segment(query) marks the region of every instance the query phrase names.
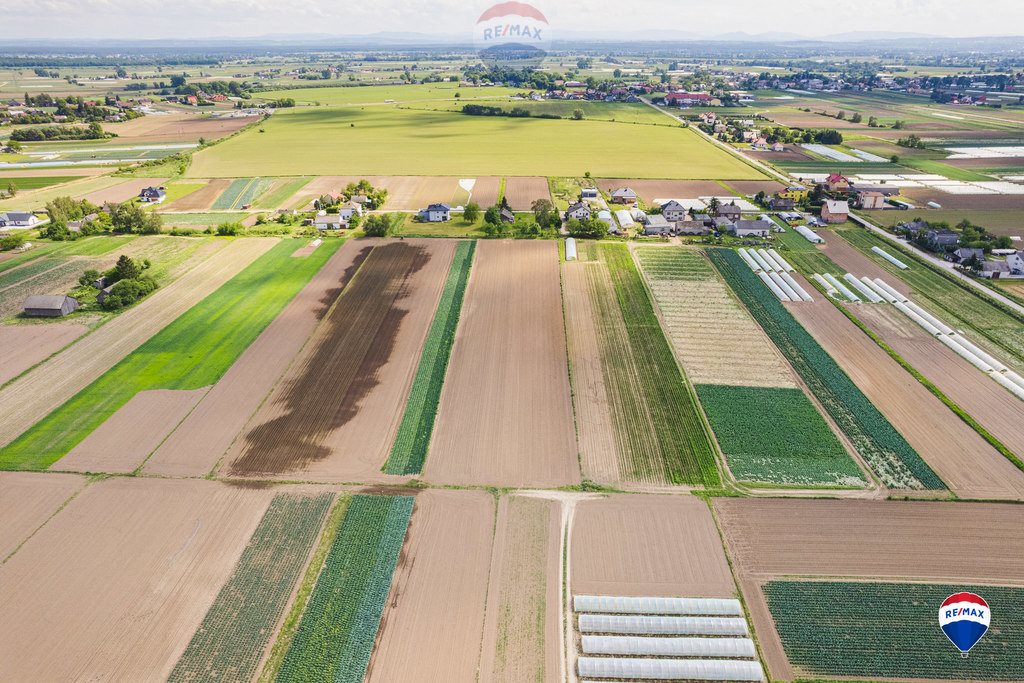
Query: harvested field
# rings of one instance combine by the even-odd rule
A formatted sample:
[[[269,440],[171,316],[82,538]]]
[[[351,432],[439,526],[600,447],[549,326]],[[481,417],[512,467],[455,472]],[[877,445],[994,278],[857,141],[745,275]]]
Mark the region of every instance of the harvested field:
[[[420,178],[420,182],[415,194],[412,198],[411,204],[407,203],[400,208],[407,209],[422,209],[432,203],[451,203],[459,187],[458,183],[459,179],[455,177],[436,176]],[[385,205],[390,207],[390,190],[389,193],[389,202]]]
[[[367,675],[367,681],[472,681],[478,671],[495,517],[495,503],[492,494],[481,491],[456,491],[428,490],[418,494],[405,545],[400,556]]]
[[[501,178],[497,176],[486,176],[477,178],[471,193],[471,197],[470,201],[477,203],[480,207],[485,209],[497,203],[500,186]]]
[[[88,328],[84,325],[68,323],[48,323],[27,325],[0,325],[0,385],[9,381],[74,341],[87,332]]]
[[[802,151],[799,147],[791,145],[782,152],[760,151],[748,149],[741,150],[744,155],[759,161],[771,163],[779,161],[793,161],[802,162],[813,161],[812,157]]]
[[[87,176],[92,177],[107,174],[112,170],[108,167],[84,167],[74,166],[73,171],[66,168],[45,168],[23,169],[0,170],[0,179],[16,177],[37,177],[41,178],[50,177],[61,177],[70,175],[79,176]]]
[[[599,188],[605,192],[610,192],[615,189],[623,187],[629,187],[635,191],[640,199],[647,205],[652,205],[655,199],[686,198],[696,198],[702,196],[724,196],[728,194],[724,187],[717,182],[708,180],[696,180],[692,181],[678,180],[663,180],[623,179],[600,179],[596,181]]]
[[[860,278],[866,276],[873,279],[882,278],[888,284],[905,296],[911,296],[911,288],[902,280],[894,277],[876,262],[868,258],[844,239],[831,230],[818,228],[816,232],[825,240],[825,244],[817,249],[835,263],[843,273],[849,272]],[[806,272],[804,276],[812,274]]]
[[[211,471],[284,372],[368,255],[374,241],[351,241],[344,244],[245,351],[202,400],[198,408],[186,418],[145,464],[144,472],[168,476],[201,476]]]
[[[890,306],[861,306],[854,314],[881,336],[884,341],[948,397],[971,415],[989,432],[1015,453],[1024,458],[1024,403],[926,332],[908,318]],[[1005,477],[1011,481],[1021,476],[1008,461]]]
[[[536,199],[551,199],[547,178],[541,177],[507,177],[505,181],[505,197],[513,211],[528,211]]]
[[[155,178],[129,179],[113,186],[86,194],[83,198],[97,206],[102,206],[107,203],[121,203],[132,199],[138,196],[140,191],[147,187],[158,187],[165,183],[167,179]]]
[[[560,570],[560,506],[557,501],[508,494],[500,499],[491,566],[479,677],[482,682],[499,681],[556,680],[562,677],[562,655],[558,646],[562,621]]]
[[[228,581],[223,587],[168,679],[173,682],[211,680],[251,680],[260,661],[267,643],[274,633],[295,585],[317,539],[334,496],[326,493],[315,496],[277,495],[272,501]]]
[[[420,353],[454,254],[455,241],[407,240],[389,242],[374,248],[319,329],[316,335],[251,421],[244,437],[230,450],[226,472],[238,476],[290,476],[300,471],[305,478],[329,481],[372,481],[385,477],[379,472],[388,456],[415,373]]]
[[[705,501],[691,496],[614,495],[600,499],[579,501],[576,506],[570,551],[571,589],[574,594],[642,596],[734,597],[737,592],[714,520]]]
[[[388,189],[388,196],[383,208],[395,211],[413,211],[425,208],[427,204],[435,202],[449,202],[457,188],[458,178],[452,177],[408,176],[365,176],[322,176],[315,178],[303,188],[297,197],[306,199],[305,204],[309,205],[317,198],[325,194],[340,192],[349,183],[366,179],[375,187]]]
[[[968,209],[989,211],[996,210],[1011,210],[1020,211],[1024,210],[1024,195],[1005,195],[983,194],[971,195],[953,194],[930,188],[907,188],[902,193],[920,208],[930,200],[939,203],[943,210],[958,209]],[[928,219],[927,208],[923,216]]]
[[[466,295],[425,472],[427,480],[440,483],[491,484],[510,486],[557,486],[579,483],[559,281],[559,264],[555,243],[538,241],[486,241],[479,244]],[[522,282],[532,283],[529,289],[520,286]]]
[[[728,180],[727,185],[743,195],[755,195],[760,192],[764,192],[769,195],[785,189],[783,185],[776,181],[758,181]]]
[[[768,500],[721,498],[713,501],[737,573],[764,577],[790,575],[863,577],[902,580],[909,578],[939,581],[972,581],[1024,585],[1024,534],[1019,533],[1024,521],[1024,507],[995,503],[958,504],[954,503],[851,500]]]
[[[112,366],[168,324],[230,279],[273,245],[274,240],[233,240],[171,285],[159,290],[146,300],[122,314],[32,371],[0,390],[0,413],[6,417],[0,427],[0,444],[6,445],[36,422],[87,386]]]
[[[0,641],[0,678],[7,680],[165,680],[238,559],[273,495],[269,490],[245,489],[207,481],[181,481],[116,478],[91,484],[0,568],[0,623],[18,625],[17,629],[7,629]]]
[[[666,325],[666,329],[681,363],[692,383],[769,387],[796,387],[796,382],[791,369],[763,331],[734,297],[700,251],[674,248],[648,247],[634,250]]]
[[[206,186],[160,208],[176,211],[208,211],[217,199],[227,188],[232,181],[226,179],[205,180]],[[173,221],[173,217],[167,216],[166,220]]]
[[[0,474],[0,519],[4,520],[0,528],[0,565],[24,542],[43,525],[73,496],[77,494],[87,483],[87,478],[78,475],[46,473],[6,472]]]
[[[168,116],[149,116],[122,123],[108,124],[105,129],[115,132],[127,142],[138,143],[144,141],[157,142],[184,141],[197,141],[202,138],[212,141],[230,134],[258,120],[257,117],[195,117],[187,114],[181,115],[175,113]]]
[[[207,392],[208,387],[189,391],[167,390],[151,390],[138,393],[57,463],[53,467],[63,471],[118,473],[130,473],[137,469],[145,460],[191,411]]]
[[[962,498],[1024,500],[1024,475],[966,424],[959,419],[922,385],[917,382],[830,302],[820,298],[816,302],[786,305],[788,310],[835,360],[844,371],[907,440],[950,489]],[[801,286],[810,287],[805,281],[800,281]]]

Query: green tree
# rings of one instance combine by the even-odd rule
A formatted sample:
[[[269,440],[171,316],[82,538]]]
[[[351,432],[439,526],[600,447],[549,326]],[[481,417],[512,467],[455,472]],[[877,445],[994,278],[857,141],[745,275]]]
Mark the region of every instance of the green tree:
[[[142,274],[142,267],[127,255],[122,254],[118,259],[112,271],[113,278],[119,281],[136,279]]]
[[[366,219],[363,225],[364,232],[366,236],[377,237],[383,237],[387,236],[392,227],[390,218],[385,214],[373,214]]]
[[[501,225],[500,212],[500,205],[495,205],[490,207],[485,211],[484,220],[486,224],[497,225]]]
[[[156,234],[160,232],[162,225],[161,217],[157,214],[144,211],[140,205],[130,200],[114,206],[111,212],[111,224],[114,231],[123,233],[142,234]]]
[[[13,197],[17,194],[18,190],[16,185],[13,180],[8,182],[6,193],[9,197]]]
[[[854,113],[851,118],[850,121],[853,123],[861,123],[863,119],[862,115],[859,113]]]
[[[469,202],[464,208],[463,216],[466,221],[470,222],[474,222],[480,217],[480,206],[474,202]]]
[[[573,111],[572,116],[572,120],[583,120],[585,117],[584,109],[578,108]]]
[[[538,199],[533,202],[531,206],[536,222],[543,228],[550,228],[554,227],[560,222],[558,214],[553,203],[548,199]]]

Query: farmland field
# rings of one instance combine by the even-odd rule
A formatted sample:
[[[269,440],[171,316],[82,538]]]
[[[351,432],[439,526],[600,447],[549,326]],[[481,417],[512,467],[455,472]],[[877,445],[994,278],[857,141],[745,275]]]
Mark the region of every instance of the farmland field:
[[[231,183],[216,200],[211,207],[212,210],[236,210],[250,204],[261,194],[270,187],[271,182],[268,178],[238,178]]]
[[[174,682],[216,679],[249,680],[254,673],[269,639],[281,615],[318,534],[333,497],[330,493],[310,496],[280,494],[275,496],[241,556],[231,577],[221,589],[202,623],[167,680]]]
[[[529,118],[473,117],[457,113],[373,108],[298,108],[281,110],[263,125],[264,133],[251,129],[195,154],[187,175],[202,178],[241,177],[255,173],[263,176],[353,174],[387,175],[396,173],[466,177],[485,175],[575,175],[588,170],[596,176],[761,179],[760,173],[688,130],[664,126],[629,126],[629,136],[619,135],[623,124],[603,121],[570,121]],[[602,140],[602,154],[595,156],[588,146],[590,140]],[[436,139],[446,139],[446,145],[436,145]]]
[[[413,498],[405,496],[378,496],[356,495],[352,499],[289,649],[284,658],[277,680],[284,681],[332,680],[341,683],[363,681],[396,564],[413,508]]]
[[[720,482],[714,447],[699,411],[692,389],[680,371],[648,296],[640,273],[625,245],[603,245],[598,248],[601,259],[609,271],[615,299],[618,303],[630,344],[646,354],[646,360],[636,365],[638,387],[642,387],[661,450],[661,456],[667,480],[675,483],[714,486]]]
[[[289,200],[306,186],[311,181],[311,177],[298,177],[300,178],[280,179],[275,181],[274,185],[255,201],[254,208],[271,209],[286,208]]]
[[[26,472],[2,472],[0,476],[0,514],[5,522],[0,528],[0,563],[2,563],[70,499],[88,484],[86,477],[70,474],[50,474]]]
[[[905,440],[832,359],[749,269],[735,251],[714,248],[710,253],[713,263],[809,387],[811,391],[848,437],[870,467],[886,485],[895,488],[926,489],[943,489],[943,483]]]
[[[466,87],[450,83],[425,83],[419,84],[354,87],[325,87],[290,89],[278,91],[270,91],[259,93],[259,97],[270,100],[283,97],[292,98],[298,103],[318,103],[324,105],[350,105],[383,104],[389,99],[399,103],[403,102],[452,100],[458,94],[460,99],[495,98],[507,98],[517,92],[515,89],[502,87]]]
[[[413,474],[421,471],[429,446],[456,330],[475,249],[476,242],[460,242],[457,246],[453,262],[425,342],[415,377],[392,450],[384,469],[390,474]]]
[[[790,662],[807,676],[889,677],[970,680],[1017,680],[1024,677],[1024,658],[1007,655],[1024,651],[1024,589],[956,584],[934,584],[782,580],[766,583],[763,588],[776,627]],[[980,594],[992,607],[990,632],[971,650],[969,657],[963,657],[936,625],[936,613],[945,598],[960,591]]]
[[[73,181],[81,178],[84,176],[69,175],[71,176],[42,176],[18,177],[0,176],[0,189],[6,191],[11,183],[20,192],[40,189]]]
[[[81,391],[0,452],[0,468],[43,468],[58,460],[140,391],[151,389],[196,389],[213,384],[326,260],[339,243],[325,244],[307,259],[292,259],[291,254],[299,245],[297,241],[255,242],[250,245],[261,251],[271,248],[248,267],[139,347],[108,372]],[[176,363],[168,362],[168,354],[179,359]]]

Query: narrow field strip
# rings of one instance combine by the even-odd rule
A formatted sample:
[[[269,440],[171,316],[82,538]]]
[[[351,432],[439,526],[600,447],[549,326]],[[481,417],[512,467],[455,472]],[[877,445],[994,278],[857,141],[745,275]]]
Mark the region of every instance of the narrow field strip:
[[[1024,618],[1024,589],[1007,587],[905,583],[821,581],[769,581],[762,588],[789,661],[810,677],[902,678],[1011,681],[1024,678]],[[963,658],[936,623],[936,613],[947,596],[967,591],[981,596],[992,606],[990,630]],[[865,609],[866,605],[880,606],[876,609]]]
[[[733,475],[738,481],[779,485],[839,486],[862,487],[867,484],[860,470],[821,416],[800,389],[733,386],[703,384],[696,387],[699,398]]]
[[[241,178],[234,180],[231,184],[217,199],[213,204],[211,208],[215,210],[224,210],[239,209],[248,204],[252,203],[254,199],[269,188],[272,181],[265,178],[257,177],[253,178]]]
[[[849,438],[858,452],[887,487],[909,489],[945,489],[945,485],[897,430],[887,420],[817,342],[792,316],[750,270],[734,250],[712,249],[709,253],[713,263],[759,323],[842,430]]]
[[[646,394],[646,403],[659,437],[658,441],[669,481],[681,484],[701,484],[709,487],[720,485],[720,479],[713,445],[693,396],[677,364],[672,350],[665,337],[639,272],[626,245],[601,245],[600,256],[607,265],[629,337],[631,347],[619,349],[620,353],[637,353],[643,355],[643,362],[637,363],[638,382]]]
[[[385,473],[398,475],[420,473],[426,458],[462,306],[463,300],[476,245],[476,241],[465,241],[458,244],[450,271],[424,345],[419,365],[406,405],[406,409],[389,458],[383,469]]]
[[[286,179],[276,188],[271,189],[257,199],[253,204],[254,208],[267,209],[272,209],[285,208],[285,203],[312,181],[312,176],[302,176],[302,177],[291,179]]]
[[[308,281],[342,243],[333,241],[325,244],[305,260],[290,257],[303,240],[282,240],[215,291],[160,331],[10,444],[0,451],[0,469],[44,469],[62,457],[139,392],[152,389],[196,389],[214,384],[236,359]]]
[[[231,577],[221,590],[168,679],[172,682],[219,680],[250,680],[255,672],[268,642],[283,612],[332,502],[334,495],[326,493],[314,496],[278,494],[272,501],[239,560]]]
[[[414,497],[356,495],[352,499],[296,633],[276,679],[280,681],[332,681],[336,683],[356,683],[364,678],[395,568],[413,508]]]

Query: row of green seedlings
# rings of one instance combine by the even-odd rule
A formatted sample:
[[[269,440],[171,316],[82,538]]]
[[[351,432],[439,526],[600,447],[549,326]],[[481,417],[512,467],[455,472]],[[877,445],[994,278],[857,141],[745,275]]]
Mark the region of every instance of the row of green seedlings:
[[[332,681],[336,683],[356,683],[364,679],[397,562],[412,511],[414,499],[408,496],[383,496],[355,495],[352,499],[290,646],[275,680],[287,682],[312,681]]]
[[[715,385],[696,385],[698,397],[733,475],[738,480],[754,484],[816,486],[862,487],[866,484],[859,469],[816,409],[800,389]],[[718,280],[714,270],[702,253],[684,248],[652,248],[636,249],[643,271],[655,283],[667,281],[712,282]]]
[[[770,581],[762,588],[789,661],[799,669],[824,677],[842,676],[873,680],[881,678],[983,680],[1024,680],[1024,589],[986,586],[826,581]],[[979,594],[992,606],[990,629],[964,659],[935,622],[941,603],[950,595],[965,591]]]
[[[212,209],[236,209],[250,203],[270,186],[270,181],[258,178],[243,178],[234,180],[230,186],[219,196],[212,206]]]
[[[692,393],[680,371],[673,352],[665,337],[639,272],[627,247],[621,243],[601,246],[601,255],[608,268],[632,348],[619,350],[620,353],[638,353],[643,361],[637,364],[639,384],[645,393],[644,398],[656,431],[669,482],[714,487],[721,484],[714,447]]]
[[[887,487],[908,489],[945,489],[943,482],[813,338],[794,318],[749,269],[735,251],[720,248],[709,251],[711,260],[748,309],[852,443],[858,452]]]
[[[453,344],[475,249],[476,241],[464,241],[459,243],[433,320],[427,336],[403,417],[390,455],[383,469],[386,474],[407,475],[419,473],[422,469],[427,455]]]
[[[282,615],[333,500],[333,495],[326,493],[314,496],[280,494],[275,496],[241,556],[231,576],[220,591],[169,677],[171,683],[198,681],[245,681],[253,678],[269,639]]]

